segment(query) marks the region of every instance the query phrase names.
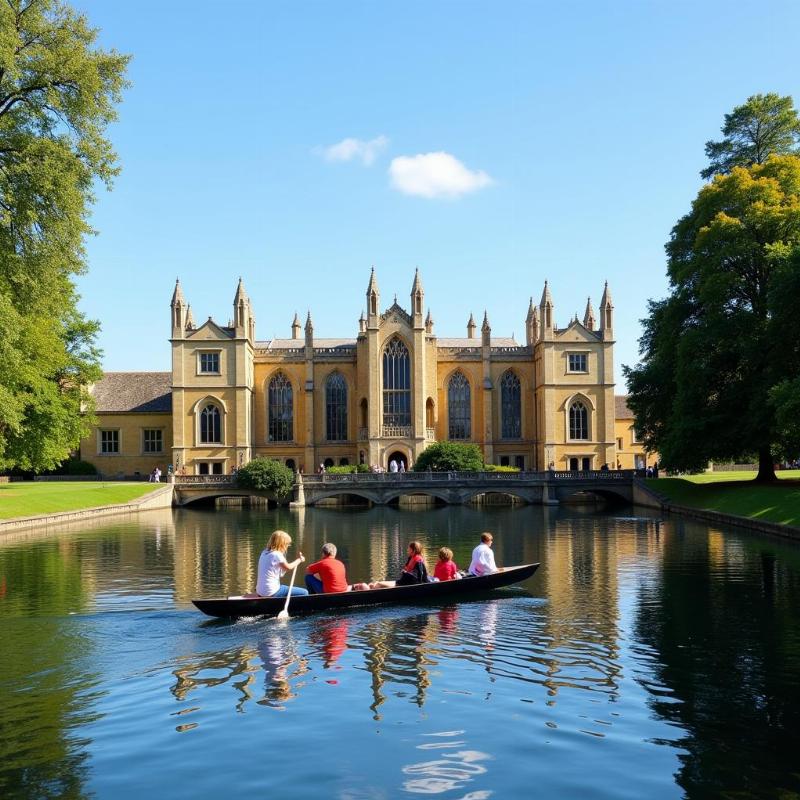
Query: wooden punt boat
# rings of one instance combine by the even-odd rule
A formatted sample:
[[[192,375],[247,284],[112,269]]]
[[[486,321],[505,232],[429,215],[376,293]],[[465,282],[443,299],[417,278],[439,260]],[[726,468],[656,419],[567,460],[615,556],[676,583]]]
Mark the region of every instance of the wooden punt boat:
[[[532,576],[540,563],[525,565],[502,568],[496,573],[479,577],[468,577],[458,580],[398,586],[393,588],[291,597],[289,608],[291,615],[325,610],[392,603],[405,604],[464,596],[487,591],[521,582]],[[223,598],[201,599],[191,600],[200,611],[210,616],[232,618],[270,615],[277,615],[285,606],[285,598],[267,598],[246,596]]]

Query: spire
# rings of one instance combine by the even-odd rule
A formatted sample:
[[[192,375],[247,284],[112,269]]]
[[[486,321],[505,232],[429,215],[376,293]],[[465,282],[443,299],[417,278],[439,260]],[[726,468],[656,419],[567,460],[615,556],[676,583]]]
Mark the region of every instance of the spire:
[[[415,270],[415,275],[414,280],[412,286],[412,294],[418,291],[421,292],[423,291],[420,277],[419,272],[418,266]]]
[[[425,326],[427,334],[432,334],[433,330],[434,321],[431,314],[430,309],[428,309],[427,314],[425,321]]]
[[[607,281],[606,280],[600,304],[600,328],[604,333],[604,338],[611,338],[611,332],[613,328],[613,311],[614,307]]]
[[[176,278],[176,282],[175,287],[171,301],[171,306],[174,307],[177,305],[185,305],[185,302],[181,287],[179,278]]]
[[[305,343],[306,347],[313,347],[313,325],[310,311],[309,309],[307,316],[305,327]]]
[[[525,323],[526,337],[526,344],[529,346],[535,345],[539,338],[540,333],[539,326],[540,316],[538,306],[534,305],[531,296]]]
[[[195,326],[190,304],[187,308],[186,317],[186,321],[185,326],[187,330],[194,330]]]
[[[596,317],[591,301],[591,297],[587,298],[587,303],[583,321],[583,325],[589,330],[594,330],[596,323]]]
[[[541,317],[540,324],[541,328],[540,333],[540,338],[544,339],[553,333],[554,324],[553,323],[553,302],[549,287],[548,281],[546,280],[544,286],[540,307]]]
[[[359,325],[359,333],[364,333],[366,330],[366,321],[365,312],[362,310],[358,323]]]
[[[553,303],[547,279],[545,281],[543,292],[540,304],[540,307],[543,307],[548,304],[552,307]]]
[[[379,290],[377,280],[375,274],[375,269],[373,265],[366,293],[367,301],[367,318],[369,327],[378,327],[379,303]]]
[[[292,339],[299,339],[301,326],[297,312],[295,312],[294,318],[291,325],[292,335]]]
[[[367,289],[367,295],[371,292],[379,292],[376,276],[375,278],[375,269],[372,265],[370,277]]]
[[[176,279],[175,287],[171,301],[171,316],[172,338],[178,338],[182,337],[187,325],[186,316],[186,303],[181,288],[179,279]]]
[[[482,325],[481,329],[482,333],[482,346],[486,347],[490,346],[491,328],[488,319],[488,315],[486,311],[485,311]]]
[[[234,305],[237,305],[241,302],[248,303],[249,301],[246,293],[244,288],[243,281],[241,277],[239,277],[237,288],[234,300]]]
[[[467,325],[467,334],[470,339],[474,338],[476,326],[473,316],[471,312]]]
[[[612,300],[610,291],[608,287],[608,283],[609,282],[605,281],[603,294],[600,302],[601,308],[607,304],[612,304]]]

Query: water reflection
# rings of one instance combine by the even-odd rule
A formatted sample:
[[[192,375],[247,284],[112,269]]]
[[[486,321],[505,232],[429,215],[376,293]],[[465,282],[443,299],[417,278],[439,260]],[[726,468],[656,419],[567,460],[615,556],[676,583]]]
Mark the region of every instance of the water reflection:
[[[800,792],[792,738],[800,722],[800,620],[800,548],[731,531],[644,517],[617,518],[574,514],[566,510],[448,508],[406,514],[386,508],[362,512],[170,512],[0,541],[0,644],[4,664],[0,685],[0,789],[3,796],[84,796],[96,792],[92,774],[113,774],[121,765],[107,745],[122,741],[141,754],[166,719],[170,759],[197,771],[204,757],[174,741],[196,727],[222,753],[233,725],[246,726],[256,715],[281,709],[281,731],[294,736],[299,759],[311,725],[348,739],[370,772],[376,747],[367,734],[387,736],[393,725],[427,724],[428,730],[406,738],[421,754],[398,761],[404,792],[477,798],[501,791],[510,772],[491,765],[515,754],[512,773],[535,769],[545,796],[561,796],[553,781],[602,745],[608,758],[593,760],[594,771],[624,772],[631,759],[654,758],[658,765],[638,770],[629,796],[654,796],[645,780],[661,774],[661,795],[675,794],[671,773],[686,796],[769,797]],[[306,553],[317,553],[323,541],[334,540],[353,580],[395,572],[409,539],[420,538],[430,552],[445,544],[465,563],[481,529],[493,530],[499,563],[543,562],[527,589],[456,605],[378,609],[295,619],[287,627],[268,621],[204,627],[189,605],[191,597],[238,593],[252,586],[259,550],[274,527],[286,528]],[[529,749],[553,741],[557,770],[529,759]],[[321,769],[336,770],[340,762],[322,755]],[[137,696],[135,710],[123,704],[125,696]]]
[[[408,765],[402,768],[403,774],[409,776],[403,783],[403,788],[406,792],[420,794],[438,794],[462,789],[471,781],[487,772],[486,762],[492,757],[483,751],[464,749],[457,749],[452,752],[443,752],[436,758]],[[417,749],[428,751],[451,750],[465,747],[464,730],[456,730],[425,734],[426,738],[432,741],[417,745]],[[461,796],[461,800],[482,800],[491,796],[491,790],[473,791]]]

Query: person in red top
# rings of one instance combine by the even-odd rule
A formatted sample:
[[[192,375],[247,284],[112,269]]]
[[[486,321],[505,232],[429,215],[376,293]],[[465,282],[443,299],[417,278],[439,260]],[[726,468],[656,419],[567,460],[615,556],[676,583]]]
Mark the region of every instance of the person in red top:
[[[376,581],[368,584],[370,589],[385,588],[392,588],[396,586],[413,584],[426,583],[429,581],[426,565],[425,564],[422,544],[418,541],[411,541],[408,547],[408,558],[397,581]]]
[[[327,593],[335,593],[349,591],[351,587],[347,584],[345,565],[340,561],[336,559],[337,549],[333,543],[325,543],[322,548],[322,558],[318,561],[307,566],[305,581],[310,594]]]
[[[453,553],[451,549],[447,547],[442,547],[439,551],[438,555],[439,559],[434,570],[434,580],[441,581],[446,581],[459,578],[458,570],[456,565],[453,560]]]

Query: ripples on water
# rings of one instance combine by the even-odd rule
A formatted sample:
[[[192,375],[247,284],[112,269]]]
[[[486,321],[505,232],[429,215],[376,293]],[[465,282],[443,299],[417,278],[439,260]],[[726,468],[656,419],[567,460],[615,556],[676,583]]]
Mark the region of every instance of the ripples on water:
[[[268,791],[272,796],[374,798],[427,794],[472,800],[493,797],[768,797],[800,790],[792,738],[800,717],[798,677],[800,573],[798,548],[734,533],[640,517],[614,518],[528,508],[515,510],[339,513],[179,513],[143,517],[140,525],[119,524],[0,543],[0,734],[0,793],[4,797],[207,797]],[[206,621],[187,604],[192,596],[239,592],[251,585],[259,550],[270,529],[285,526],[310,554],[326,540],[336,540],[353,578],[380,577],[394,570],[410,538],[422,538],[429,550],[447,543],[464,564],[480,529],[493,529],[500,563],[543,562],[533,581],[495,597],[452,605],[366,609],[290,620]]]

